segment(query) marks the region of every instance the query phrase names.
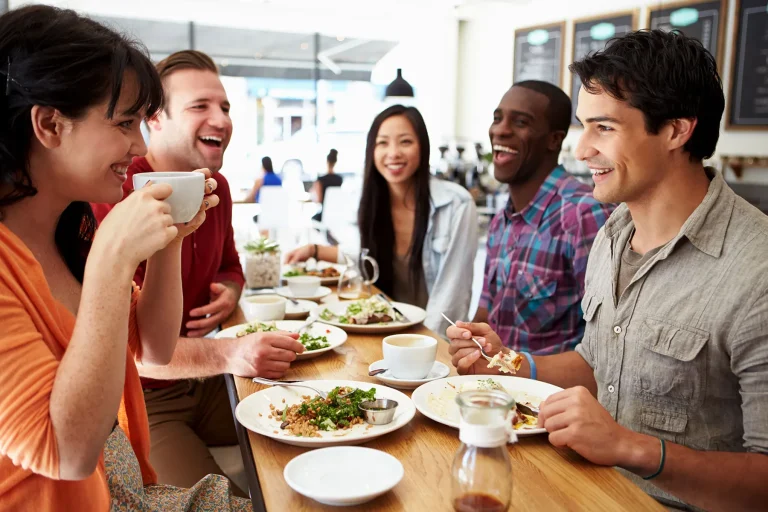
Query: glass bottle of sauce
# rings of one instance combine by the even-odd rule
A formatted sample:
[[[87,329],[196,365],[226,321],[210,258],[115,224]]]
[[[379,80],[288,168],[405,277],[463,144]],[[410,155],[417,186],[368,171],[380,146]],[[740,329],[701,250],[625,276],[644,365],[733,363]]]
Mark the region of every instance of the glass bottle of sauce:
[[[506,444],[517,440],[511,424],[510,412],[514,405],[514,399],[501,390],[461,392],[456,399],[461,411],[460,430],[460,439],[462,444],[455,456],[452,467],[452,501],[455,512],[505,512],[510,505],[512,489],[512,469]]]

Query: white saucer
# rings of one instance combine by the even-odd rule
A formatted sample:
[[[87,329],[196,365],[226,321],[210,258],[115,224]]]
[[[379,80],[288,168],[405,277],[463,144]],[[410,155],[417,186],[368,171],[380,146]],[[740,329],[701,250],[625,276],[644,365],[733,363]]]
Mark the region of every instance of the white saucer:
[[[303,319],[307,317],[312,309],[316,307],[317,303],[307,300],[297,300],[298,306],[289,301],[286,302],[285,320]]]
[[[436,360],[433,366],[426,378],[422,379],[400,379],[396,378],[392,375],[390,370],[375,376],[375,378],[392,387],[403,389],[415,389],[423,384],[431,381],[448,377],[450,373],[450,368],[446,365]],[[372,363],[369,367],[369,372],[377,369],[386,368],[384,359]]]
[[[284,286],[282,287],[276,288],[275,293],[284,297],[296,299],[302,299],[312,301],[318,301],[332,293],[332,291],[329,287],[322,286],[318,288],[314,295],[310,296],[294,296],[289,287]]]
[[[353,506],[367,502],[387,492],[396,486],[404,476],[404,468],[396,458],[382,451],[364,447],[345,446],[318,449],[306,452],[292,459],[284,468],[284,477],[288,485],[295,491],[323,504],[335,506]]]

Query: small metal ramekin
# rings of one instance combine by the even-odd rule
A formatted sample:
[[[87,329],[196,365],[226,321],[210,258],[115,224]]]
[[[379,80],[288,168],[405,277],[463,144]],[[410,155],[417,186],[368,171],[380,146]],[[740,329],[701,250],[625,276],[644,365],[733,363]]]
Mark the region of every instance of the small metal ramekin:
[[[367,423],[375,425],[382,425],[390,423],[393,419],[398,404],[396,401],[389,399],[378,399],[370,401],[364,401],[359,404],[359,408],[363,413],[363,417]]]

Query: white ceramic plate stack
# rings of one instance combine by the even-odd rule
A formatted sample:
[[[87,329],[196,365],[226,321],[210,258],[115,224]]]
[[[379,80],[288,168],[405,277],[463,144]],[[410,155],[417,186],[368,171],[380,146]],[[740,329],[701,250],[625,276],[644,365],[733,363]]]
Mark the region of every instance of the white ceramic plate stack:
[[[236,417],[243,426],[254,432],[287,444],[312,448],[360,444],[398,429],[409,423],[415,414],[416,409],[410,398],[401,392],[386,386],[364,382],[339,380],[312,380],[305,383],[327,393],[337,386],[346,386],[367,390],[376,388],[376,398],[387,398],[397,401],[398,405],[392,422],[385,425],[375,425],[361,424],[348,429],[333,431],[319,431],[320,437],[298,437],[280,429],[281,420],[277,419],[269,419],[270,411],[270,404],[281,410],[288,406],[302,403],[302,395],[313,395],[311,390],[298,387],[270,387],[250,395],[238,404],[236,411]]]
[[[297,360],[304,360],[319,356],[344,344],[347,339],[347,335],[343,330],[330,326],[318,323],[314,323],[301,332],[306,332],[312,336],[325,336],[329,343],[328,347],[311,351],[305,351],[304,353],[297,355]],[[293,332],[304,324],[306,321],[294,320],[283,320],[274,322],[276,328],[282,331]],[[241,324],[221,331],[217,333],[216,338],[233,338],[237,337],[237,333],[244,329],[249,324]],[[270,322],[264,322],[269,324]]]
[[[415,389],[425,383],[435,380],[447,377],[450,373],[450,368],[446,365],[436,360],[430,372],[424,379],[400,379],[393,376],[390,370],[376,375],[373,377],[390,386],[401,389]],[[375,370],[386,368],[386,364],[383,359],[372,363],[369,367],[369,372]]]
[[[403,315],[409,319],[409,322],[404,322],[396,321],[385,323],[378,323],[362,325],[340,323],[337,319],[327,321],[320,319],[319,321],[341,328],[350,333],[371,334],[380,334],[397,332],[421,323],[426,319],[426,311],[419,307],[399,302],[392,302],[392,305],[398,309]],[[357,301],[340,301],[327,304],[323,304],[316,307],[312,314],[319,316],[326,308],[338,317],[346,314],[347,307]]]
[[[350,506],[365,503],[387,492],[396,486],[404,476],[404,468],[396,458],[382,451],[361,447],[348,446],[327,448],[309,451],[292,459],[284,468],[284,477],[289,486],[295,491],[323,504],[335,506]]]
[[[551,384],[524,378],[508,376],[466,375],[432,381],[417,388],[411,395],[417,410],[434,421],[459,429],[459,408],[455,400],[458,391],[469,382],[471,387],[476,387],[476,382],[491,379],[502,386],[517,401],[523,403],[530,402],[536,407],[549,396],[563,390]],[[516,430],[517,436],[526,436],[545,433],[545,429],[534,426],[530,426],[534,428],[523,428]]]

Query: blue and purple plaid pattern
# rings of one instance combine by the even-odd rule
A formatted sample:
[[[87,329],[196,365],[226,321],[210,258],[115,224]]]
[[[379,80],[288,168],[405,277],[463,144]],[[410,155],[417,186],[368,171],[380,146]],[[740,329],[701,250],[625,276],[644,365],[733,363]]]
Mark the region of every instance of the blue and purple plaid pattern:
[[[537,354],[554,354],[574,349],[582,337],[585,325],[580,304],[584,291],[584,279],[589,252],[595,237],[612,212],[613,205],[602,204],[593,198],[591,188],[572,177],[561,167],[557,167],[545,180],[531,204],[518,214],[514,212],[511,203],[494,217],[489,228],[483,290],[480,305],[488,308],[488,323],[499,335],[505,345],[517,351],[527,351]]]

